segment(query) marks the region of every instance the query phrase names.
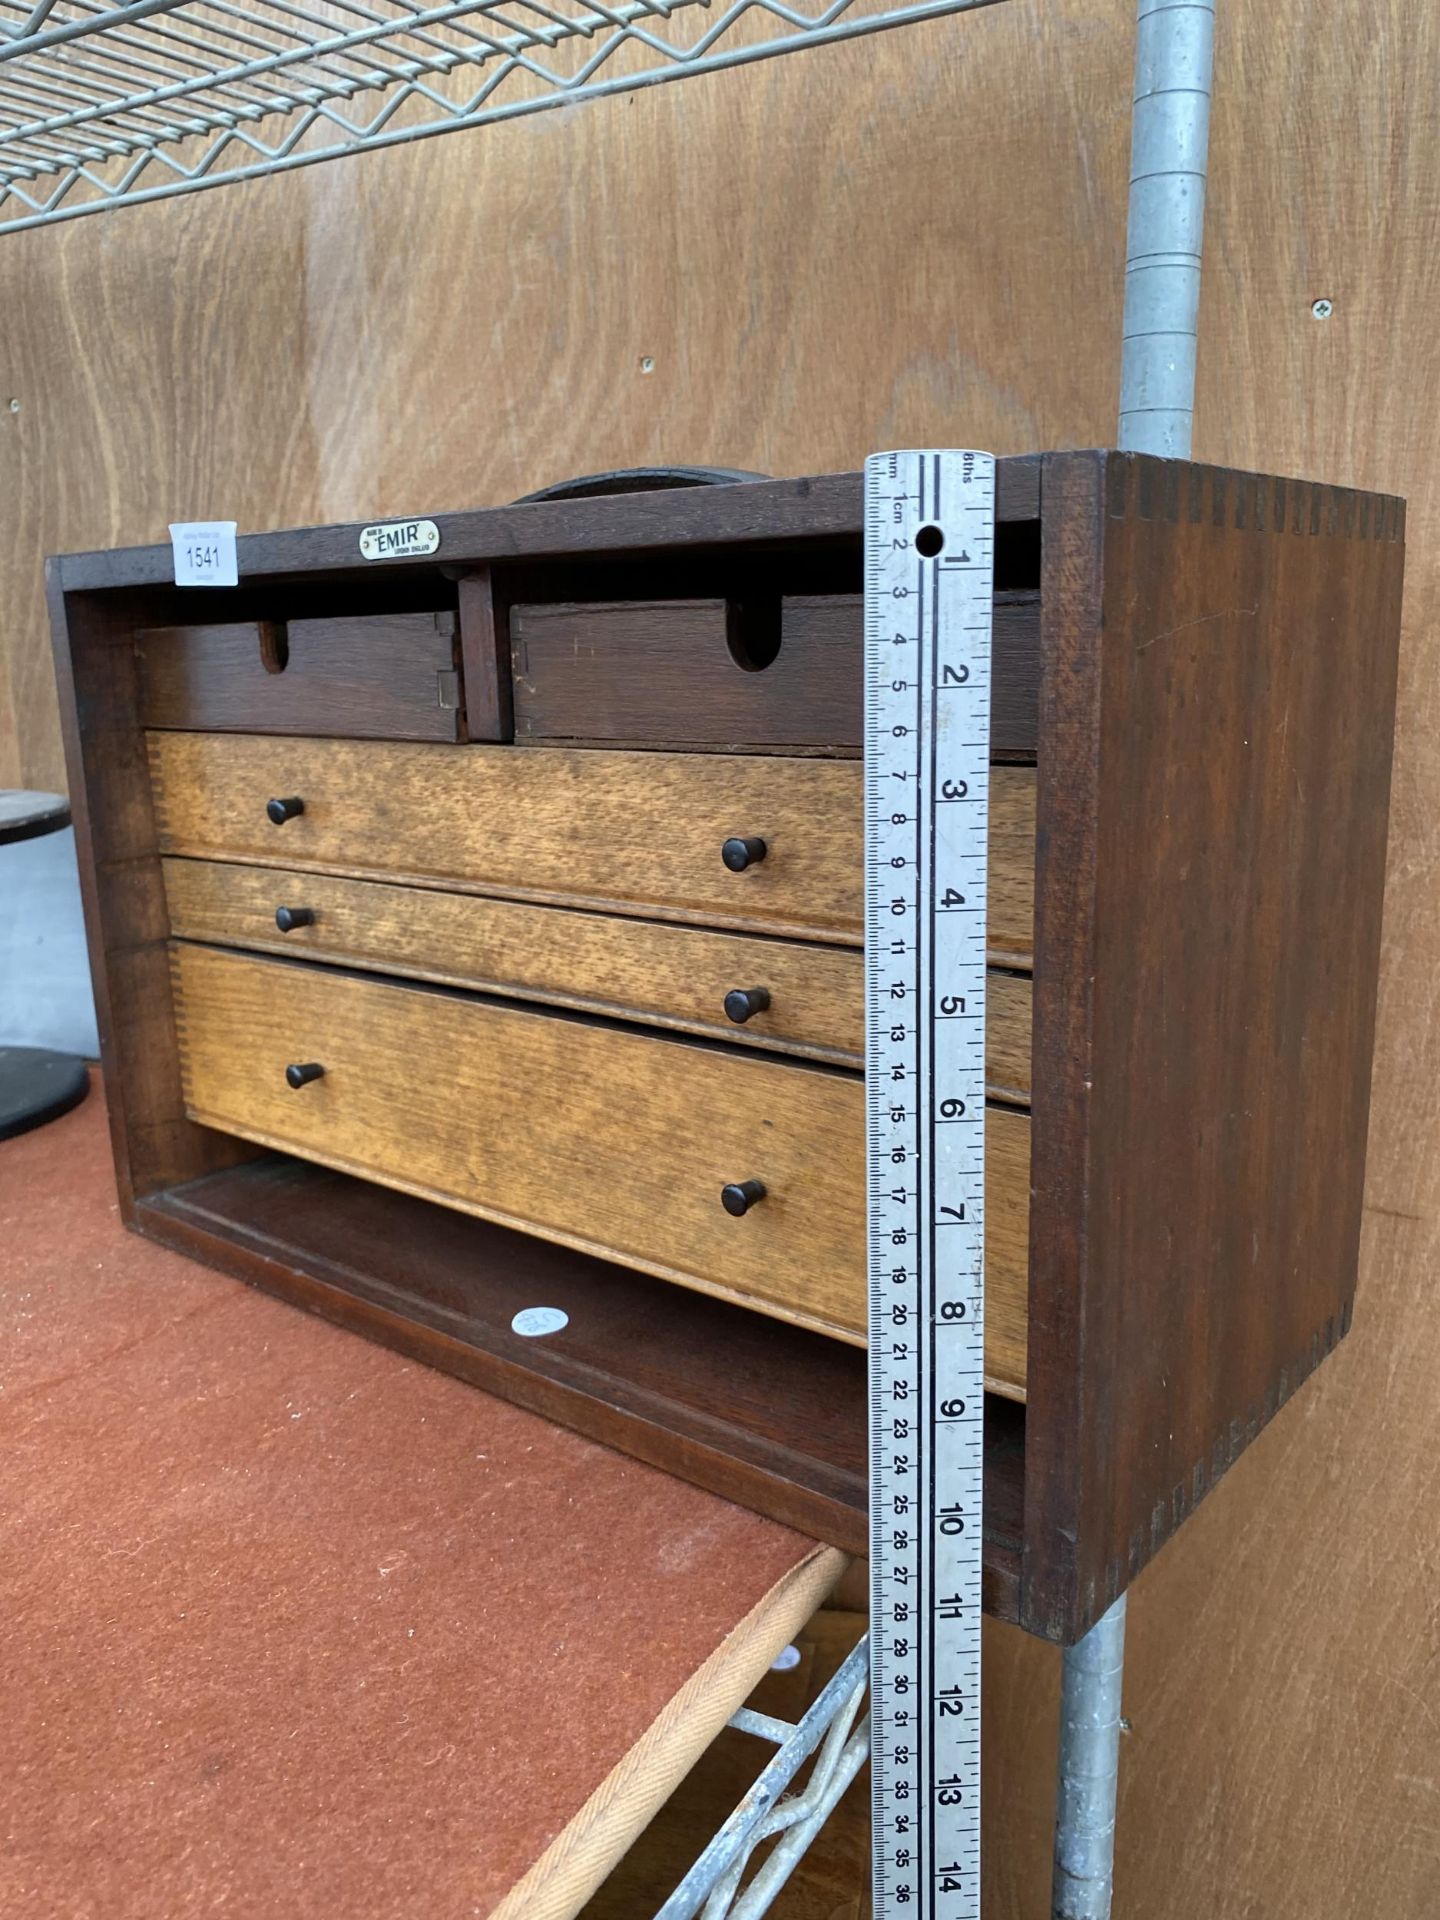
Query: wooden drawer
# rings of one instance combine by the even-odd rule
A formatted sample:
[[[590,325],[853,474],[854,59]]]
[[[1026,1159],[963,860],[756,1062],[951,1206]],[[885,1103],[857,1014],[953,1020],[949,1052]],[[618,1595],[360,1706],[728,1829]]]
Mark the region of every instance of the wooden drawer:
[[[864,1101],[862,1078],[465,997],[178,943],[171,952],[185,1102],[191,1118],[608,1257],[860,1343],[866,1327]],[[1010,1394],[1023,1394],[1029,1186],[1027,1116],[993,1108],[987,1135],[987,1368]],[[721,1188],[751,1178],[764,1182],[766,1197],[738,1219],[721,1207]],[[284,1073],[288,1064],[320,1063],[324,1076],[292,1090]]]
[[[772,602],[716,599],[518,604],[510,609],[514,734],[519,742],[636,743],[754,751],[795,749],[858,754],[863,736],[863,602],[858,593],[776,596]],[[996,756],[1034,756],[1037,742],[1039,594],[1003,591],[995,596],[991,745]]]
[[[846,761],[474,746],[461,755],[433,746],[152,731],[149,743],[160,851],[407,882],[849,944],[862,939],[861,766]],[[1019,767],[993,769],[989,945],[1026,962],[1033,937],[1035,772]],[[721,858],[727,839],[753,836],[765,841],[766,858],[736,873]],[[267,817],[267,801],[296,798],[304,810],[277,827]]]
[[[219,862],[170,858],[163,861],[170,931],[183,938],[358,967],[517,996],[858,1068],[864,1061],[863,955],[857,950],[746,936],[456,893]],[[993,1091],[1012,1098],[1029,1098],[1031,985],[1028,977],[996,971],[990,974],[988,1072]],[[728,993],[760,987],[770,1002],[739,1023],[725,1012]],[[313,917],[298,925],[288,923],[297,910]]]
[[[465,737],[456,614],[440,611],[144,628],[135,635],[141,717],[148,727],[454,742]]]

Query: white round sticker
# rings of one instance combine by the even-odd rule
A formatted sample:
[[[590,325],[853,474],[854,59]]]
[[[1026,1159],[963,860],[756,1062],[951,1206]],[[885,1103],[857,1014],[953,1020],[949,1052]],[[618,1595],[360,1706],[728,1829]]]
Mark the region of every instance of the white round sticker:
[[[568,1323],[568,1316],[563,1310],[549,1307],[533,1307],[519,1311],[512,1319],[512,1331],[526,1337],[538,1337],[561,1331]]]

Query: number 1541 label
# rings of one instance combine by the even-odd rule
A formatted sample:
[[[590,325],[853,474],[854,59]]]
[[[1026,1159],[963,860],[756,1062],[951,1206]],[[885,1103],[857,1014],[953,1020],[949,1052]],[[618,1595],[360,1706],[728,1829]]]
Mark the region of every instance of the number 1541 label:
[[[237,522],[211,522],[207,523],[174,523],[170,525],[174,562],[174,578],[177,586],[234,586],[238,584],[236,545]]]

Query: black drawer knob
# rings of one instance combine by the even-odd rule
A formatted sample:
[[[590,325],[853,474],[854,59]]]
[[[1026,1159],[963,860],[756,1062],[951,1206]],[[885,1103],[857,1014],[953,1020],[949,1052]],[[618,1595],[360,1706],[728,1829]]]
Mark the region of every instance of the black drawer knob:
[[[303,814],[305,808],[303,798],[293,796],[285,798],[271,798],[266,805],[266,814],[271,823],[278,827],[295,817]]]
[[[307,907],[290,907],[282,905],[276,909],[275,920],[278,930],[287,933],[314,924],[316,917],[314,910]]]
[[[768,851],[766,842],[761,836],[731,837],[724,842],[721,851],[722,859],[726,867],[733,872],[741,872],[765,859]]]
[[[771,995],[765,987],[755,987],[750,989],[733,989],[726,994],[723,1003],[725,1013],[731,1021],[737,1024],[743,1024],[756,1014],[766,1011],[771,1006]]]
[[[297,1090],[309,1083],[323,1077],[325,1070],[322,1064],[316,1062],[292,1063],[285,1068],[285,1078],[290,1088]]]
[[[766,1197],[766,1189],[763,1183],[755,1178],[741,1182],[728,1184],[722,1189],[721,1196],[722,1205],[729,1214],[740,1218]]]

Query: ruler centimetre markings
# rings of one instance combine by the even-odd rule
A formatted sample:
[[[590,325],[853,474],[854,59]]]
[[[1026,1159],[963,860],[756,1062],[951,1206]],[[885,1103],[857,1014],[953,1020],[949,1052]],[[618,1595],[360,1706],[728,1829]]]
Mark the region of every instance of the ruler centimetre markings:
[[[981,451],[912,451],[873,455],[865,466],[865,971],[869,1306],[873,1864],[876,1920],[978,1920],[980,1909],[980,1677],[984,1334],[983,1326],[985,979],[995,460]]]

